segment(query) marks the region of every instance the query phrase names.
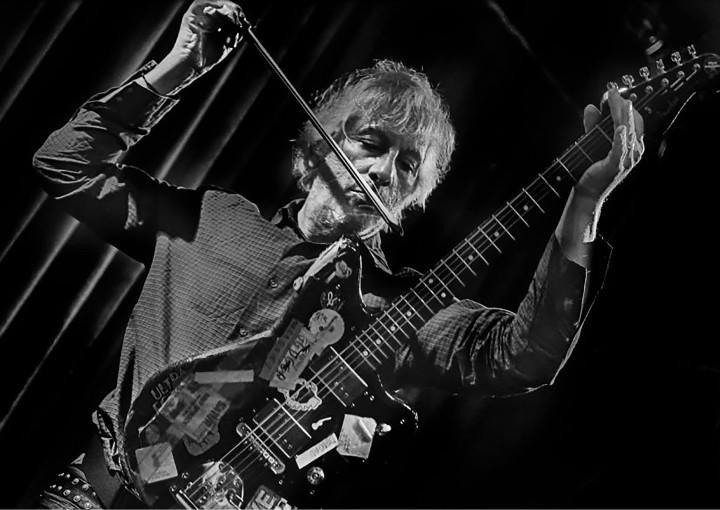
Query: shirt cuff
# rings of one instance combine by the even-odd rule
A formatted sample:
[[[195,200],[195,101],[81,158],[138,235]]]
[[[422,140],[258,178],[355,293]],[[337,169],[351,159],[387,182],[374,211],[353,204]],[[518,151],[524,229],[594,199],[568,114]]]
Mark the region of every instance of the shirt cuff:
[[[149,130],[154,126],[179,102],[179,98],[171,96],[162,96],[137,83],[136,79],[148,72],[157,65],[153,60],[144,65],[128,78],[119,86],[90,98],[88,104],[94,103],[98,106],[111,109],[117,112],[122,112],[122,116],[127,125],[135,127],[141,130]]]

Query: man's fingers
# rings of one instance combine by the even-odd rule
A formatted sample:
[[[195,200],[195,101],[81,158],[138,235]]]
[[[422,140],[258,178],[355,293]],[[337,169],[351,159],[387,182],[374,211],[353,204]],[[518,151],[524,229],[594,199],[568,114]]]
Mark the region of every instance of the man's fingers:
[[[623,123],[623,99],[618,90],[616,86],[610,86],[608,90],[608,105],[612,119],[615,125],[616,126]]]
[[[585,132],[589,132],[597,123],[601,117],[601,113],[599,109],[593,105],[589,104],[584,108],[583,123]]]
[[[613,168],[619,168],[621,162],[624,158],[626,152],[627,136],[627,127],[623,125],[615,127],[613,143],[609,155],[609,161]]]
[[[633,113],[636,133],[639,140],[644,136],[644,121],[642,116],[633,108]]]

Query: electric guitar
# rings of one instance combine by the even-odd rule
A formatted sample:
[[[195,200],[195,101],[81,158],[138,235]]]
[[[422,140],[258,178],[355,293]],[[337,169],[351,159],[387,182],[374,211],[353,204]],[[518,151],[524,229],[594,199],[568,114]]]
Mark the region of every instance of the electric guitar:
[[[124,467],[138,495],[149,507],[222,508],[262,508],[321,507],[323,492],[341,478],[386,460],[388,454],[406,441],[418,425],[414,410],[385,391],[376,374],[423,324],[452,301],[467,283],[554,202],[561,201],[588,166],[608,154],[613,138],[613,121],[606,112],[596,126],[580,138],[518,194],[465,238],[404,294],[395,299],[381,314],[368,314],[360,293],[361,260],[356,240],[345,237],[330,247],[297,284],[295,297],[272,329],[256,338],[251,349],[233,345],[184,362],[153,376],[133,403],[124,429]],[[644,118],[646,134],[662,134],[695,93],[720,74],[720,58],[714,54],[698,54],[689,46],[686,57],[673,53],[670,69],[659,64],[654,77],[646,67],[640,70],[641,81],[625,75],[621,95],[631,99]],[[159,407],[150,393],[157,382],[167,379],[172,371],[175,387]]]

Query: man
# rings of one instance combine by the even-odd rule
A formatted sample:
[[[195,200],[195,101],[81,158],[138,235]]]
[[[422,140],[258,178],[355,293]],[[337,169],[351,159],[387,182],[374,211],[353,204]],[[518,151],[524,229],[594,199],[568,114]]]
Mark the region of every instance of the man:
[[[185,14],[173,50],[158,64],[150,63],[124,84],[87,101],[64,127],[52,134],[33,160],[47,191],[106,239],[149,266],[142,293],[126,328],[116,388],[103,402],[94,417],[102,444],[97,442],[46,489],[40,504],[46,507],[136,506],[119,487],[131,481],[123,432],[130,409],[143,390],[157,400],[152,407],[159,410],[169,398],[173,386],[152,378],[176,363],[225,347],[254,348],[257,335],[273,326],[292,299],[304,275],[317,267],[319,258],[331,244],[345,236],[358,236],[363,260],[362,290],[367,307],[383,308],[417,277],[407,270],[392,274],[381,250],[380,235],[387,225],[312,125],[304,128],[294,149],[293,170],[308,197],[287,205],[270,222],[261,216],[256,206],[236,193],[215,189],[186,190],[154,179],[139,170],[119,163],[120,156],[150,130],[177,101],[180,92],[223,60],[237,44],[241,9],[228,0],[195,0]],[[516,313],[488,308],[470,301],[458,301],[444,308],[417,330],[386,368],[386,377],[459,389],[472,388],[482,395],[505,395],[523,392],[551,382],[569,353],[581,321],[586,284],[600,208],[607,195],[634,166],[642,153],[642,119],[613,87],[607,96],[615,127],[612,148],[606,158],[591,165],[574,186],[560,220],[540,262],[530,289]],[[454,145],[454,132],[443,100],[423,75],[395,62],[384,61],[340,79],[317,98],[316,114],[364,179],[380,195],[396,222],[409,207],[422,206],[447,170]],[[585,111],[585,129],[592,129],[601,114],[592,106]]]

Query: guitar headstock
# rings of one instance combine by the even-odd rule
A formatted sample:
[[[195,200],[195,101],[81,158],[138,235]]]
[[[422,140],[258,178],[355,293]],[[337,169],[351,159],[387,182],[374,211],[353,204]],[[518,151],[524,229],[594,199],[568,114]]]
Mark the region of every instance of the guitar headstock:
[[[633,101],[634,108],[643,115],[646,136],[661,136],[666,132],[689,99],[698,91],[706,87],[720,75],[720,56],[710,53],[698,54],[692,45],[686,48],[685,55],[678,51],[670,56],[670,65],[666,67],[666,63],[661,59],[656,61],[656,68],[654,73],[646,66],[639,70],[639,81],[629,74],[622,77],[623,86],[618,87],[622,96]],[[607,99],[607,92],[603,97],[603,106]]]

